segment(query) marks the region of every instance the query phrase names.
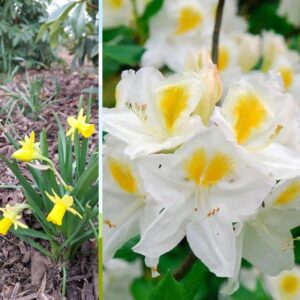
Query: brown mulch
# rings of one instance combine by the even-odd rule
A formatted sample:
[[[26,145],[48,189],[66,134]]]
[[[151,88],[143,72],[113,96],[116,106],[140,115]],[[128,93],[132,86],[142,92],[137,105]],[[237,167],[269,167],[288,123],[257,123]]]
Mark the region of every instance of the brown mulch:
[[[41,299],[61,299],[62,277],[61,265],[53,263],[31,247],[9,233],[6,237],[0,236],[0,299],[16,299],[20,300]],[[58,81],[62,89],[57,97],[60,101],[49,106],[41,113],[44,119],[32,120],[30,115],[25,115],[21,110],[16,108],[12,115],[12,123],[7,124],[5,129],[17,139],[23,139],[25,134],[29,135],[34,129],[37,139],[41,130],[45,128],[49,146],[50,157],[57,162],[57,125],[52,112],[56,112],[64,125],[68,116],[77,115],[79,98],[83,90],[92,86],[98,87],[98,75],[83,70],[76,72],[59,67],[49,70],[28,70],[29,77],[44,77],[45,83],[43,93],[43,99],[47,99],[53,92],[55,87],[54,80]],[[92,300],[97,299],[98,288],[97,283],[97,259],[96,242],[92,240],[82,246],[75,260],[67,266],[67,294],[65,299],[77,300]],[[0,206],[4,207],[8,203],[12,204],[24,202],[24,196],[19,188],[1,188],[4,185],[19,185],[15,177],[0,160]],[[7,140],[4,134],[0,129],[0,153],[6,155],[9,159],[14,149]],[[9,86],[13,89],[22,87],[22,83],[26,83],[26,74],[18,74]],[[98,100],[95,95],[92,108],[92,123],[98,124]],[[91,139],[90,150],[95,150],[98,145],[98,136],[97,131]],[[9,99],[4,92],[0,91],[0,109]],[[26,222],[34,222],[29,212],[25,211],[23,217]],[[0,120],[2,124],[7,120],[5,114],[0,115]],[[86,100],[89,94],[84,94]]]

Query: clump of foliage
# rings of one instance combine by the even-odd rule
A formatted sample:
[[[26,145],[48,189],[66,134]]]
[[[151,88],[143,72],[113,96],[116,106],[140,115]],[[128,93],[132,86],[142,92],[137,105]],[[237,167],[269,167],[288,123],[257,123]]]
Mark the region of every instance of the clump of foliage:
[[[8,74],[12,73],[17,68],[39,67],[49,65],[55,58],[53,51],[46,40],[36,42],[36,37],[44,18],[47,18],[47,1],[31,0],[0,0],[0,33],[1,37],[0,50],[0,72]]]
[[[50,44],[52,48],[55,48],[63,43],[67,46],[73,56],[72,67],[75,68],[79,65],[83,65],[85,59],[90,60],[96,67],[98,64],[98,1],[94,0],[83,0],[81,1],[69,1],[60,7],[51,14],[43,25],[41,26],[37,40],[43,40],[46,33],[46,36],[50,35]]]

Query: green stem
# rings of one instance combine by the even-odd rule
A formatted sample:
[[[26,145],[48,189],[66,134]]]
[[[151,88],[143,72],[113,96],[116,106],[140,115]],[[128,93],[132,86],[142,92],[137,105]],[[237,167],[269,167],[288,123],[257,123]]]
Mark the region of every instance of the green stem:
[[[63,273],[63,277],[62,292],[62,297],[65,297],[66,293],[66,288],[67,278],[67,274],[65,264],[63,264],[62,269]]]

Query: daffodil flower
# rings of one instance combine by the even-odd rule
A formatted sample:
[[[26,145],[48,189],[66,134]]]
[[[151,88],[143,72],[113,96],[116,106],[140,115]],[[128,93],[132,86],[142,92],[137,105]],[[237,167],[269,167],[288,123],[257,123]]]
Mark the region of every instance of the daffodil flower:
[[[71,136],[72,141],[74,141],[74,139],[76,128],[78,131],[78,132],[82,134],[85,138],[89,138],[94,132],[94,124],[90,124],[86,123],[86,116],[83,115],[83,109],[81,108],[78,115],[77,119],[74,117],[68,117],[67,121],[70,127],[71,128],[67,131],[66,136],[72,135]]]
[[[21,149],[20,149],[16,151],[12,154],[12,157],[20,161],[27,162],[28,162],[42,158],[41,152],[39,148],[39,143],[35,143],[35,135],[34,131],[32,131],[29,138],[26,134],[24,141],[20,141]]]
[[[122,73],[122,79],[118,85],[116,91],[116,108],[108,109],[104,109],[103,114],[103,124],[104,130],[127,144],[124,152],[132,158],[174,148],[178,146],[189,139],[198,132],[204,129],[204,127],[199,116],[192,114],[201,99],[204,88],[205,82],[199,80],[198,74],[191,72],[186,72],[165,78],[158,70],[148,67],[135,72],[131,70]]]
[[[298,133],[298,116],[299,112],[297,104],[291,94],[284,93],[282,83],[280,76],[270,75],[267,81],[264,76],[251,76],[243,78],[231,85],[223,101],[222,106],[215,109],[212,119],[223,131],[228,138],[240,145],[241,150],[249,153],[258,161],[267,167],[270,173],[277,180],[295,177],[300,175],[300,161],[299,148],[297,139]]]
[[[6,235],[9,230],[11,226],[14,226],[14,229],[17,229],[18,227],[25,228],[29,228],[24,224],[19,221],[21,219],[20,212],[26,208],[28,208],[28,205],[24,204],[17,204],[11,207],[8,203],[5,208],[0,208],[0,209],[3,213],[3,217],[0,221],[0,234],[5,235]]]
[[[300,225],[300,177],[288,180],[278,183],[269,195],[264,199],[258,212],[245,221],[236,225],[235,232],[237,236],[237,260],[235,270],[235,275],[229,280],[228,284],[224,287],[223,292],[227,294],[233,293],[238,287],[238,280],[242,256],[259,270],[267,275],[274,276],[278,275],[281,271],[293,268],[295,259],[294,254],[294,241],[290,230]]]
[[[296,300],[300,299],[300,266],[296,266],[291,270],[285,270],[281,272],[278,276],[264,276],[263,278],[264,286],[274,300]]]
[[[117,141],[109,136],[106,139],[103,163],[104,166],[103,170],[104,178],[103,186],[104,220],[103,237],[104,241],[103,256],[104,263],[108,261],[122,245],[130,239],[141,233],[142,234],[159,213],[162,208],[152,197],[145,192],[144,188],[143,181],[138,171],[135,161],[131,161],[127,155],[123,154],[124,147],[124,143]],[[156,269],[157,259],[146,259],[146,264],[152,268],[154,275],[157,275]]]
[[[54,204],[54,206],[50,213],[49,213],[47,217],[47,221],[51,222],[56,225],[61,226],[62,225],[62,221],[66,212],[68,211],[82,219],[82,216],[73,208],[72,207],[74,202],[73,197],[68,195],[64,195],[62,198],[55,193],[52,189],[53,195],[48,194],[50,193],[45,192],[47,196]]]
[[[241,221],[255,212],[274,184],[273,180],[257,164],[240,152],[234,144],[228,141],[217,127],[213,127],[183,145],[173,154],[157,154],[139,159],[139,170],[144,179],[145,190],[152,194],[154,198],[164,203],[164,208],[157,217],[142,235],[140,241],[133,249],[137,252],[150,257],[158,257],[174,248],[185,236],[194,254],[213,272],[218,276],[225,277],[233,275],[236,260],[235,239],[232,223]]]

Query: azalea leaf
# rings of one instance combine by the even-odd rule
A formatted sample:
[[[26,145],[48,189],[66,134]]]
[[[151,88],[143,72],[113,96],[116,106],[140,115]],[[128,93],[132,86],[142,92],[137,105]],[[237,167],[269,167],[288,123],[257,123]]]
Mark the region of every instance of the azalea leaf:
[[[150,300],[171,300],[169,299],[176,300],[185,300],[183,287],[178,283],[170,273],[168,273],[159,283],[154,289],[150,297]]]
[[[193,300],[198,291],[199,291],[200,289],[202,294],[206,294],[207,290],[207,288],[205,280],[206,270],[202,263],[198,260],[193,266],[189,273],[185,276],[181,282],[181,284],[184,289],[185,300]]]

